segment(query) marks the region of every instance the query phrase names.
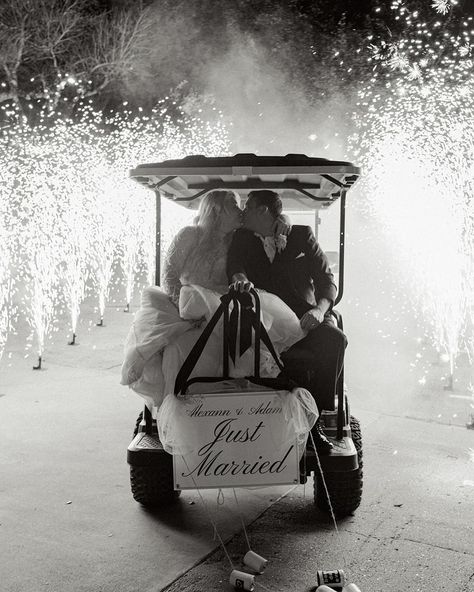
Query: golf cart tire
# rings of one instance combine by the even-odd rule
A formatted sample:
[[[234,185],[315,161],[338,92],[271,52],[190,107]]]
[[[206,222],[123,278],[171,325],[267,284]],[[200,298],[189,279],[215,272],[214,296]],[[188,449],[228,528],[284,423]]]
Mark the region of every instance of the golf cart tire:
[[[173,468],[172,456],[163,450],[154,460],[153,464],[148,464],[141,466],[136,466],[130,465],[130,475],[131,489],[133,497],[137,502],[146,507],[155,508],[171,504],[179,498],[181,491],[174,489]],[[138,433],[143,416],[142,412],[138,417],[133,435],[134,438]]]
[[[362,440],[360,426],[360,422],[351,415],[350,422],[351,434],[357,453],[359,467],[356,470],[335,472],[325,471],[324,476],[332,507],[335,517],[341,518],[352,514],[360,505],[362,496],[363,480],[363,461]],[[331,513],[330,505],[328,499],[321,476],[318,471],[315,471],[314,482],[314,501],[318,509],[327,514]]]
[[[130,466],[130,477],[132,494],[135,501],[146,507],[156,508],[156,507],[170,504],[174,502],[179,498],[181,491],[174,490],[173,484],[172,461],[171,462],[171,468],[167,462],[157,466]]]

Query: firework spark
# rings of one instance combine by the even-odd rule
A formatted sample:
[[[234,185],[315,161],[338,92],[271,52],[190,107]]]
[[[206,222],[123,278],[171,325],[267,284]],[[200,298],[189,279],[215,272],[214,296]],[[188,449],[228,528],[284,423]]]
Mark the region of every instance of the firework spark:
[[[0,246],[4,254],[0,263],[1,306],[0,327],[0,357],[15,315],[11,296],[13,292],[20,294],[21,310],[33,330],[40,362],[48,338],[67,313],[74,337],[82,303],[87,292],[95,291],[102,320],[113,284],[122,281],[126,302],[130,302],[137,275],[145,269],[149,283],[154,282],[154,196],[128,179],[128,171],[141,162],[155,162],[169,158],[180,158],[191,152],[212,155],[228,153],[228,142],[224,126],[218,123],[214,125],[185,115],[178,121],[172,119],[162,103],[150,116],[134,116],[128,111],[104,120],[104,115],[85,107],[81,119],[74,121],[46,118],[33,127],[9,110],[10,124],[0,135],[0,179],[2,189],[0,203]],[[190,216],[177,215],[172,204],[163,203],[164,248],[178,228],[190,221]]]
[[[471,18],[464,20],[459,35],[437,37],[397,0],[391,5],[405,21],[406,37],[395,41],[391,47],[374,47],[372,58],[376,68],[371,83],[359,95],[358,111],[355,118],[358,129],[352,145],[354,153],[364,167],[363,188],[369,198],[369,212],[379,221],[384,235],[394,250],[406,294],[425,321],[430,337],[439,351],[448,354],[452,375],[456,356],[461,351],[467,351],[471,358],[474,350],[473,336],[474,292],[474,89],[472,85],[473,64],[469,57],[473,24]],[[440,1],[432,4],[440,13],[446,10],[450,3]]]
[[[433,0],[431,6],[439,13],[444,15],[448,13],[452,5],[454,5],[458,3],[454,0]]]

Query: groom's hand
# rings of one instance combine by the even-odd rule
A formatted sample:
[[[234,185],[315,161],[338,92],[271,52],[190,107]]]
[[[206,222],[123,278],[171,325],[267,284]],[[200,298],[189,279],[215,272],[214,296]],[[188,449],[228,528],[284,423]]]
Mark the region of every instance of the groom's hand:
[[[254,288],[254,284],[248,280],[244,273],[237,273],[232,277],[233,283],[228,287],[234,290],[240,292],[248,292]]]
[[[324,312],[320,308],[316,307],[307,311],[301,318],[300,321],[301,328],[306,331],[310,331],[315,329],[323,322],[324,318]]]

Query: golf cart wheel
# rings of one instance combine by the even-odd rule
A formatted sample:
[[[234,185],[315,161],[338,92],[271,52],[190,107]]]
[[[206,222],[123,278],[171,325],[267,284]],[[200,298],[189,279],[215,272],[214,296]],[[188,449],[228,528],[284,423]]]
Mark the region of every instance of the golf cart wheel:
[[[131,489],[133,497],[137,502],[147,507],[156,507],[162,505],[166,505],[175,502],[179,497],[182,491],[174,489],[173,468],[173,463],[172,456],[163,450],[159,450],[154,458],[153,463],[140,466],[136,465],[130,465],[130,475]],[[139,426],[142,420],[143,413],[139,414],[134,432],[134,437],[138,434]]]
[[[181,491],[174,490],[173,481],[172,462],[170,459],[170,463],[163,463],[162,466],[157,465],[135,466],[130,466],[130,473],[131,487],[133,498],[139,503],[147,507],[155,507],[172,503],[179,498]]]
[[[330,503],[336,517],[343,517],[352,514],[359,506],[361,502],[363,481],[363,460],[362,441],[359,421],[351,415],[350,420],[350,424],[353,442],[357,452],[359,467],[353,471],[333,472],[325,471],[324,478],[329,495],[330,505],[321,475],[316,470],[314,481],[314,500],[316,505],[322,512],[331,514]]]

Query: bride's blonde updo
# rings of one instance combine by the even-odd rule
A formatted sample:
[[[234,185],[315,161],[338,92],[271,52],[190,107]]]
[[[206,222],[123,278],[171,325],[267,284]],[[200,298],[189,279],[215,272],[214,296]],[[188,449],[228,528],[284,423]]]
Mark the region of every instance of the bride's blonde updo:
[[[239,196],[232,191],[222,190],[214,190],[205,195],[200,204],[198,214],[194,220],[194,223],[198,230],[194,247],[187,259],[186,267],[190,270],[196,270],[209,268],[209,272],[212,273],[215,261],[226,253],[232,236],[232,232],[224,232],[221,225],[221,215],[226,212],[229,205],[228,197],[234,198],[239,202]],[[220,278],[222,282],[224,278]]]
[[[237,201],[239,198],[233,191],[225,190],[214,190],[205,195],[201,201],[199,207],[198,215],[194,218],[194,224],[202,228],[205,234],[217,232],[219,231],[219,220],[222,214],[226,209],[227,204],[226,197],[234,197]]]

